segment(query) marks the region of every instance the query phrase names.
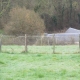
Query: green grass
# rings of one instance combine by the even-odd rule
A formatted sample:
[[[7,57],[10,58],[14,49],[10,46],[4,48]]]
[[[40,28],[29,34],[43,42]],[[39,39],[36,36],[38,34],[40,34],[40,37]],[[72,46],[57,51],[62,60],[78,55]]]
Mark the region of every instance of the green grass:
[[[55,53],[67,54],[78,53],[79,51],[79,46],[77,45],[70,45],[58,46],[59,45],[55,46]],[[53,52],[53,46],[28,46],[28,52],[33,53],[47,53],[52,54]],[[16,45],[10,46],[11,45],[7,46],[2,46],[2,52],[13,53],[19,53],[24,52],[25,47],[23,46],[14,46]]]
[[[29,53],[23,54],[14,54],[0,53],[0,80],[80,80],[80,54],[33,54]]]

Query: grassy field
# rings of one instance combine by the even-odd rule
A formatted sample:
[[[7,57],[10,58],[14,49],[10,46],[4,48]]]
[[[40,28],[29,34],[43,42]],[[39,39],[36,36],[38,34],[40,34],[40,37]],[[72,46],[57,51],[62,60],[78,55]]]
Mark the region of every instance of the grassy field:
[[[67,54],[78,53],[79,51],[79,46],[77,45],[65,45],[61,46],[61,45],[58,46],[59,45],[55,46],[55,53]],[[28,52],[33,53],[47,53],[52,54],[53,52],[53,46],[28,46]],[[2,46],[2,52],[13,53],[19,53],[24,52],[25,47],[24,46],[20,46],[16,45],[17,46],[13,45],[13,46],[8,45],[10,46],[6,45],[8,46]]]
[[[24,52],[24,46],[12,46],[8,45],[10,46],[2,46],[2,52],[0,52],[0,80],[80,80],[80,58],[79,49],[78,45],[57,46],[55,47],[56,53],[59,53],[57,54],[52,54],[53,52],[53,46],[28,46],[28,52],[26,53],[21,53]],[[71,54],[74,53],[76,54]],[[59,54],[60,53],[62,54]]]
[[[33,54],[29,53],[23,54],[12,54],[4,53],[0,53],[0,80],[80,80],[80,54]]]

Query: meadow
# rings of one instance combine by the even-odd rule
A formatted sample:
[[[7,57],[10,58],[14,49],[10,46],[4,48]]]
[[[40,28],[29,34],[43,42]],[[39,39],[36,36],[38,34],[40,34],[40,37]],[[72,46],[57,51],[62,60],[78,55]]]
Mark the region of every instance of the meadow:
[[[3,46],[3,48],[2,49],[6,51],[0,52],[0,80],[80,80],[80,56],[79,51],[77,54],[76,49],[78,49],[78,46],[77,48],[74,46],[68,46],[67,45],[68,49],[62,46],[63,47],[59,46],[56,46],[57,51],[63,50],[66,53],[70,52],[68,53],[70,54],[52,54],[52,49],[52,47],[50,46],[45,46],[47,47],[43,46],[44,47],[37,46],[37,49],[36,49],[35,45],[33,48],[33,46],[29,46],[28,48],[29,52],[25,53],[20,53],[22,48],[22,50],[24,50],[24,46]],[[47,51],[50,51],[48,54],[47,55]],[[38,51],[34,52],[36,51],[34,50],[39,50],[39,53]],[[72,54],[72,52],[75,52],[75,54]],[[73,49],[71,52],[72,47]],[[32,54],[33,49],[34,51]],[[10,52],[7,51],[11,50],[10,51]],[[51,52],[51,54],[49,54],[50,52]]]
[[[79,53],[79,45],[56,45],[55,48],[55,53],[56,53],[60,54],[58,53],[63,54],[71,54],[76,53],[74,54]],[[31,53],[41,53],[46,54],[44,53],[53,54],[53,52],[54,46],[36,46],[32,45],[34,46],[27,46],[28,52]],[[24,46],[16,45],[8,45],[6,46],[2,46],[2,52],[11,53],[23,53],[25,51],[25,47]]]

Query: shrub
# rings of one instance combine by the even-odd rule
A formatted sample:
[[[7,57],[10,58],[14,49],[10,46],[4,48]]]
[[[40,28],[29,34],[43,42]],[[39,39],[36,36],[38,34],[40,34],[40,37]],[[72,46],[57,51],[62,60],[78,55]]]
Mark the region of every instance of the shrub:
[[[24,33],[31,35],[35,34],[39,34],[43,33],[44,29],[44,22],[40,17],[38,14],[31,10],[27,10],[25,7],[21,8],[17,6],[17,7],[11,9],[10,14],[9,12],[10,17],[10,21],[9,22],[5,27],[4,29],[7,34],[12,34],[17,35],[26,34]]]

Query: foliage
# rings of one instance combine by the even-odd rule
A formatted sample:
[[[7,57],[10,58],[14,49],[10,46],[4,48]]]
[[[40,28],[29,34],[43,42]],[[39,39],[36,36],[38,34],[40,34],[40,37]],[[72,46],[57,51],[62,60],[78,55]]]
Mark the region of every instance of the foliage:
[[[4,22],[5,24],[8,20],[8,14],[10,7],[10,0],[0,0],[0,29],[3,29],[4,27]]]
[[[45,27],[46,32],[51,32],[49,33],[53,32],[58,31],[63,29],[64,30],[70,27],[71,27],[75,28],[80,29],[80,16],[77,14],[80,14],[80,1],[78,0],[45,0],[47,1],[43,0],[3,0],[7,2],[8,2],[8,6],[6,10],[2,9],[4,10],[0,12],[1,15],[0,16],[4,17],[2,18],[4,19],[0,18],[0,26],[2,28],[1,26],[5,26],[2,24],[7,24],[7,22],[10,23],[8,19],[9,19],[9,15],[8,15],[11,10],[12,9],[16,6],[18,6],[22,8],[24,7],[30,11],[32,12],[33,11],[39,15],[41,18],[41,15],[47,14],[45,17],[44,21]],[[7,4],[3,5],[3,7],[7,6],[5,5]],[[0,7],[1,9],[1,5]]]
[[[17,6],[17,7],[11,9],[10,14],[9,12],[10,17],[11,17],[9,22],[5,28],[5,31],[10,34],[18,35],[22,34],[26,34],[30,35],[35,34],[39,34],[43,33],[44,29],[44,23],[42,19],[40,18],[38,14],[31,10],[26,9],[25,7],[21,8]]]

